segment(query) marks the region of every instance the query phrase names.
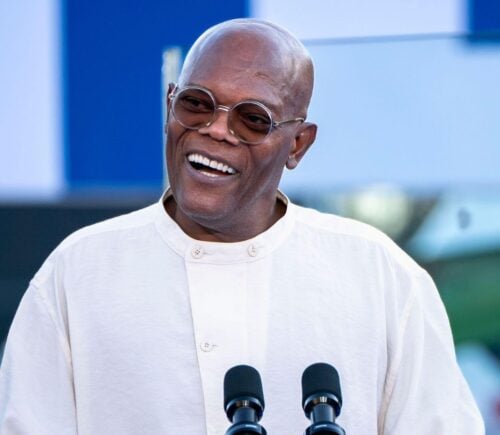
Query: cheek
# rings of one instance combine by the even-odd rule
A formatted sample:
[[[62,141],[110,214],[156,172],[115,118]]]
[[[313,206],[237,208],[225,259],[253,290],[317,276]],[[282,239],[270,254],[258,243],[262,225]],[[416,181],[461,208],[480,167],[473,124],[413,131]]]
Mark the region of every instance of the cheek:
[[[176,169],[175,171],[176,166],[180,164],[181,151],[179,145],[179,132],[176,131],[175,126],[171,125],[167,125],[166,132],[166,163],[168,174],[169,179],[172,184],[172,179],[175,175]]]
[[[178,147],[180,137],[185,129],[179,129],[175,122],[170,122],[166,127],[165,131],[166,135],[166,150],[167,158],[174,155],[179,149],[179,145]]]
[[[256,151],[253,155],[253,164],[256,172],[262,180],[267,180],[269,183],[274,184],[278,183],[281,177],[291,149],[291,145],[275,143],[271,145]]]
[[[286,142],[282,140],[281,142],[277,141],[264,146],[260,149],[256,149],[256,157],[262,166],[271,167],[284,167],[285,164],[292,149],[292,144],[290,140]]]

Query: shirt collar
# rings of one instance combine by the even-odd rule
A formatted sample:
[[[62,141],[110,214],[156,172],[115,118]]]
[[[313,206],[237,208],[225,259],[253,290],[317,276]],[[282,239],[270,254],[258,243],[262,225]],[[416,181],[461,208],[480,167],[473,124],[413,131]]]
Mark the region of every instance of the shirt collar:
[[[291,232],[294,222],[294,210],[293,205],[289,200],[286,195],[277,190],[277,198],[286,205],[286,214],[264,232],[250,239],[239,242],[229,243],[200,241],[188,236],[170,216],[164,208],[164,201],[173,194],[168,188],[158,202],[155,223],[158,231],[165,242],[177,253],[187,261],[192,262],[219,264],[225,264],[256,261],[266,256],[279,247]]]

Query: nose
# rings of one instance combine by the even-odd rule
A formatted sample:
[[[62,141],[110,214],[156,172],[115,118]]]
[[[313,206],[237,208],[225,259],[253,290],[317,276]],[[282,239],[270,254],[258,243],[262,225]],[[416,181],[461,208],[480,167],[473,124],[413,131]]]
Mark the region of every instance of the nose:
[[[217,141],[225,141],[235,146],[239,144],[239,140],[230,132],[228,123],[229,119],[229,111],[227,107],[223,106],[218,106],[215,113],[215,118],[211,124],[207,126],[202,127],[198,129],[199,134],[208,135],[212,138]]]

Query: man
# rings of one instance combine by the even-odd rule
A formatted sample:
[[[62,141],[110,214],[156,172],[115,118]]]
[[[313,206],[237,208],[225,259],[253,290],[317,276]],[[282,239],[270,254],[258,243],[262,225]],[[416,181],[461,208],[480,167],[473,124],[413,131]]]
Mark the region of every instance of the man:
[[[305,121],[314,78],[311,59],[302,45],[288,32],[272,24],[255,20],[234,20],[212,27],[199,38],[188,54],[178,84],[170,86],[168,94],[167,159],[170,187],[157,205],[77,231],[63,242],[50,256],[33,279],[17,313],[10,332],[0,378],[0,433],[5,434],[222,434],[229,425],[222,408],[222,383],[225,371],[236,364],[250,364],[262,374],[267,408],[262,422],[270,434],[299,434],[308,426],[300,405],[300,377],[305,368],[316,361],[329,362],[339,370],[345,403],[338,423],[350,434],[483,434],[482,422],[468,388],[456,364],[448,320],[431,278],[382,234],[365,225],[295,206],[277,188],[284,167],[295,168],[315,139],[316,125]]]

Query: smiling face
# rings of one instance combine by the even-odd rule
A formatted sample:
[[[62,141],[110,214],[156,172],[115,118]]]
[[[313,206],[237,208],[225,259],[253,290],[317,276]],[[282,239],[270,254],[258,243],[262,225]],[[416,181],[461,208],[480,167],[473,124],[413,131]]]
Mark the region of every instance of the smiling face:
[[[180,124],[172,114],[169,106],[170,115],[166,126],[167,144],[167,165],[170,185],[173,193],[173,201],[166,205],[168,211],[186,233],[201,240],[235,241],[247,239],[265,230],[283,214],[283,207],[276,202],[276,191],[285,165],[294,166],[293,159],[298,161],[314,138],[304,132],[312,129],[310,124],[288,123],[277,128],[260,144],[250,146],[241,142],[229,131],[227,123],[228,113],[219,109],[213,123],[198,130],[189,129]],[[198,86],[210,90],[219,105],[231,106],[243,100],[258,100],[270,108],[275,121],[305,115],[299,105],[287,103],[289,88],[283,85],[287,83],[286,69],[276,53],[276,43],[254,31],[229,29],[208,39],[190,61],[178,86]]]

